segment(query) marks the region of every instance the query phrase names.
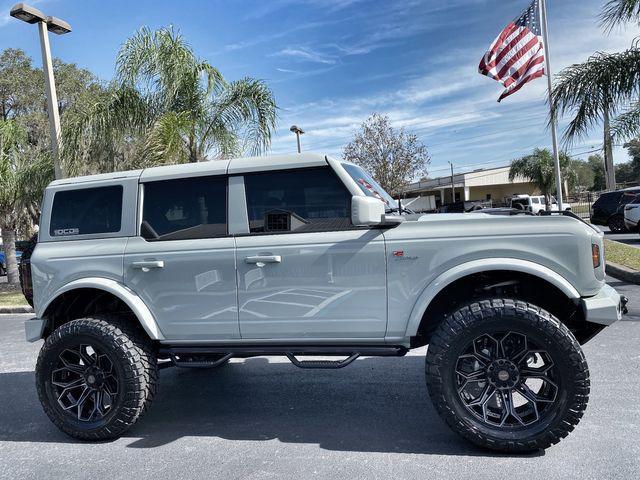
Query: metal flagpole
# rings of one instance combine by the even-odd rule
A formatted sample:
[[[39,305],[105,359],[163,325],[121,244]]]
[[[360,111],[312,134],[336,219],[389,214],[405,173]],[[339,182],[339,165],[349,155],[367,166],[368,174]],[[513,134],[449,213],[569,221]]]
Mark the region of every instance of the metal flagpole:
[[[550,124],[551,128],[553,153],[555,168],[557,196],[558,207],[560,212],[564,211],[563,200],[562,183],[559,156],[557,141],[557,123],[554,106],[552,100],[552,77],[550,63],[550,52],[548,35],[546,0],[540,0],[541,6],[541,23],[545,53],[545,67],[548,83],[548,95],[550,108],[551,120]]]

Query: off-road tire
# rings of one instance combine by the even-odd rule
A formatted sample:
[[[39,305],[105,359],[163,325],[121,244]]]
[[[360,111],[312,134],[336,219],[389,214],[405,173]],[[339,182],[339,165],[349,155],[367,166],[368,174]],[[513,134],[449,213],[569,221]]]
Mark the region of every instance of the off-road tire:
[[[140,419],[149,408],[155,395],[158,378],[157,356],[153,345],[133,319],[114,315],[104,315],[74,320],[59,327],[47,338],[39,354],[36,369],[36,385],[39,398],[45,412],[51,420],[58,428],[72,437],[84,440],[104,440],[118,438]],[[121,389],[114,405],[107,415],[97,421],[87,422],[76,420],[58,404],[51,380],[59,354],[69,346],[81,342],[96,346],[113,358],[115,367],[119,374]]]
[[[431,399],[439,414],[454,431],[481,447],[504,452],[523,452],[543,449],[557,443],[571,432],[578,423],[586,408],[590,389],[589,370],[583,353],[578,342],[566,326],[548,312],[534,305],[519,300],[490,298],[469,304],[450,313],[437,328],[432,337],[426,357],[426,382]],[[528,427],[523,427],[515,431],[500,427],[489,426],[469,412],[458,395],[455,370],[460,352],[468,342],[473,342],[477,335],[482,335],[497,329],[522,332],[543,343],[548,350],[561,379],[555,401],[546,417]]]
[[[620,214],[614,214],[608,221],[608,227],[612,233],[624,233],[628,231],[624,222],[624,216]]]

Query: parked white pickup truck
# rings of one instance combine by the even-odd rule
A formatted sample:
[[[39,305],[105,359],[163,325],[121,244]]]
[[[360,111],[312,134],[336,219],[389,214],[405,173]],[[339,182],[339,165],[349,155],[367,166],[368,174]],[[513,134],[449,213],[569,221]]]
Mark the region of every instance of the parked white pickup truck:
[[[45,339],[36,367],[37,390],[45,412],[60,429],[76,438],[96,440],[121,436],[151,406],[161,366],[215,367],[234,357],[285,355],[299,368],[342,368],[361,356],[402,356],[410,349],[427,345],[426,380],[431,400],[452,429],[481,446],[504,451],[522,451],[549,447],[567,435],[578,423],[586,407],[589,393],[589,371],[580,344],[623,316],[626,300],[605,283],[602,232],[570,216],[493,216],[481,213],[403,216],[392,199],[361,167],[322,155],[308,154],[234,159],[57,180],[45,190],[38,242],[31,259],[36,318],[26,321],[27,340]],[[335,356],[335,361],[304,359],[309,356]]]
[[[510,199],[510,207],[533,213],[535,215],[542,215],[546,210],[546,204],[545,197],[540,195],[536,196],[528,195],[516,195]],[[558,204],[555,197],[551,196],[550,211],[554,212],[558,212],[559,210]],[[570,205],[565,205],[565,210],[571,210]]]

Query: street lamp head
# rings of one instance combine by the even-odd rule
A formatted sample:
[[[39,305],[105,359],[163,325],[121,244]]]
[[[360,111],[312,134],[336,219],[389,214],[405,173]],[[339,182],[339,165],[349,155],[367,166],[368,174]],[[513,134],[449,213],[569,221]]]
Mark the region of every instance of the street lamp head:
[[[56,17],[49,16],[46,17],[47,29],[52,33],[60,35],[65,34],[71,32],[71,26],[66,22]]]
[[[299,127],[295,125],[294,125],[290,127],[290,131],[297,134],[304,134],[305,132]]]
[[[32,24],[34,24],[42,21],[46,21],[47,17],[39,10],[23,3],[18,3],[11,8],[10,12],[10,16],[26,22]]]

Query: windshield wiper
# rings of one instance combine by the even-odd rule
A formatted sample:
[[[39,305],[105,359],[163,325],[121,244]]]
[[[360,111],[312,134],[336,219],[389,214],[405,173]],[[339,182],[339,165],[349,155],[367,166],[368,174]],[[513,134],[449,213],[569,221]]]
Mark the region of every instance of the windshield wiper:
[[[385,213],[399,213],[403,214],[404,213],[411,214],[415,213],[413,211],[403,206],[401,211],[399,207],[388,207],[385,209]]]

